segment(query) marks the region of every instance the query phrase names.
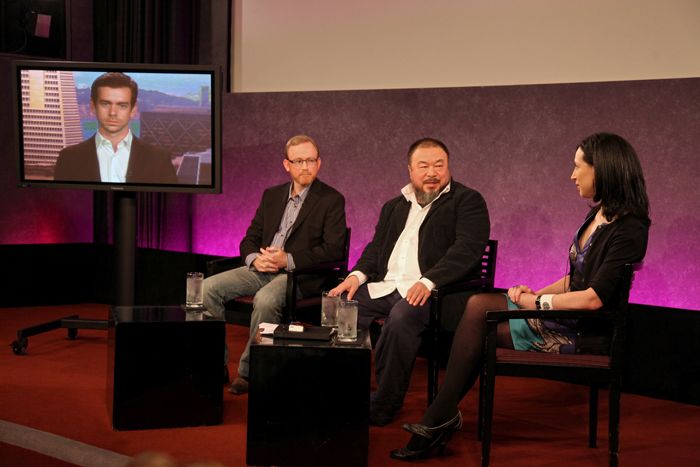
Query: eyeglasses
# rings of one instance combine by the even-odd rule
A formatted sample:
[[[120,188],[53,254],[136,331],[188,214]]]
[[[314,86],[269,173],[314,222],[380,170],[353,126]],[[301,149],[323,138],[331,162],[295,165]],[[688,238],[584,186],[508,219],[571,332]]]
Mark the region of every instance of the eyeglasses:
[[[299,168],[303,167],[305,164],[310,166],[314,165],[318,162],[318,158],[310,159],[300,159],[292,160],[287,158],[288,161],[295,166]]]

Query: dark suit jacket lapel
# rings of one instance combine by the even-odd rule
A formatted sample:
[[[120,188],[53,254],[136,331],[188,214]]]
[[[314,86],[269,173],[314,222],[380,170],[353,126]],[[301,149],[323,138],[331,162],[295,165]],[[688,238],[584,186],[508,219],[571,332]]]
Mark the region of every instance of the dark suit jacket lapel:
[[[280,187],[280,190],[276,193],[274,202],[270,204],[268,210],[265,214],[271,219],[271,228],[268,232],[264,232],[263,245],[270,245],[279,227],[287,203],[289,198],[289,194],[290,184],[288,183]]]
[[[395,236],[395,241],[404,229],[406,224],[407,219],[411,208],[411,202],[405,199],[402,193],[401,197],[402,197],[400,204],[399,202],[395,208],[397,214],[393,216],[394,224],[392,227],[394,233],[399,232]]]
[[[139,139],[136,136],[132,135],[132,142],[129,157],[129,161],[125,178],[125,182],[130,182],[132,177],[132,173],[143,173],[140,169],[140,165],[142,161],[141,156],[141,147]]]
[[[88,155],[80,162],[85,164],[85,166],[77,169],[84,170],[87,178],[87,180],[101,182],[101,177],[98,159],[95,138],[94,134],[91,138],[85,141],[87,152],[84,154]]]

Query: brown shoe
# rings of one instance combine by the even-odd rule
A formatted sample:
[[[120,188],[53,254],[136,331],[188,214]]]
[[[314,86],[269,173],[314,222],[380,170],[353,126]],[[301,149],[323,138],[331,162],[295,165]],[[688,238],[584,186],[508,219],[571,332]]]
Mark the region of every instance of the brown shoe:
[[[248,393],[249,385],[248,381],[242,377],[238,376],[233,381],[228,389],[229,392],[233,394],[239,395]]]

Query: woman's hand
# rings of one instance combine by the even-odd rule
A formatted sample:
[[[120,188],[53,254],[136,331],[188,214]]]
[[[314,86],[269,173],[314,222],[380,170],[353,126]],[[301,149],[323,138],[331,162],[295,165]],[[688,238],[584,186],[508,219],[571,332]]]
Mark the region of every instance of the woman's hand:
[[[522,294],[529,294],[534,295],[535,292],[529,287],[525,285],[518,285],[508,289],[508,296],[510,300],[516,304],[521,305],[520,301]]]
[[[525,309],[536,309],[536,298],[537,296],[533,293],[526,293],[524,292],[520,294],[519,300],[517,303],[520,308]]]

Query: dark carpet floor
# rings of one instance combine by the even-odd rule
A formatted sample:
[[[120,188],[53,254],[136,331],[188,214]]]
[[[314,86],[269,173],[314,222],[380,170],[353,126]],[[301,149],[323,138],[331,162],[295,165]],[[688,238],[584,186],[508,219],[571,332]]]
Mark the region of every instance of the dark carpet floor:
[[[181,465],[210,460],[226,466],[245,466],[247,396],[224,395],[224,420],[220,426],[119,432],[112,430],[106,403],[107,332],[95,330],[80,330],[77,340],[67,340],[65,330],[58,330],[30,338],[28,354],[15,356],[8,345],[14,340],[17,329],[71,314],[102,319],[106,317],[107,306],[89,305],[0,309],[0,340],[4,345],[0,357],[0,422],[8,422],[0,426],[0,466],[39,466],[100,465],[96,459],[104,459],[103,465],[124,465],[128,458],[147,451],[165,451]],[[598,449],[587,448],[587,388],[549,381],[502,378],[498,382],[492,450],[492,466],[607,466],[607,392],[602,392]],[[700,407],[624,394],[622,400],[620,463],[624,466],[700,466]],[[390,450],[406,443],[408,436],[401,428],[402,423],[418,421],[425,406],[426,361],[418,358],[409,394],[398,419],[389,426],[370,428],[369,466],[405,465],[387,457]],[[477,466],[480,462],[480,445],[476,438],[476,394],[472,393],[461,403],[466,425],[453,438],[442,458],[416,462],[416,465],[446,465]],[[237,359],[248,332],[247,328],[227,326],[227,338],[232,357],[231,373],[235,375]]]

